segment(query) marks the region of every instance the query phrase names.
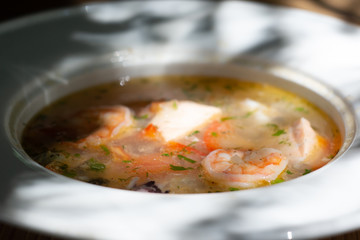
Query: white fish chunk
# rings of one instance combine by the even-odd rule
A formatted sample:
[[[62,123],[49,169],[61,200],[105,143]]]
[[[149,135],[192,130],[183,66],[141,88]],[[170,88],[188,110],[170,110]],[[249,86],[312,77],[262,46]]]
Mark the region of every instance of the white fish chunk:
[[[216,107],[206,105],[197,103],[190,101],[178,101],[174,100],[172,101],[164,102],[159,104],[159,108],[154,117],[150,123],[156,126],[158,131],[162,135],[163,139],[167,142],[171,141],[186,135],[200,128],[210,121],[221,115],[221,109]]]
[[[245,99],[245,100],[241,102],[241,109],[246,112],[251,113],[252,121],[253,121],[259,124],[265,124],[271,121],[271,115],[273,114],[271,111],[271,109],[264,105],[258,102],[251,99]]]
[[[319,135],[311,126],[310,122],[304,118],[300,118],[291,125],[286,131],[287,133],[283,136],[287,144],[282,144],[279,148],[292,164],[296,166],[305,165],[310,168],[315,169],[319,168],[323,165],[330,159],[325,156],[330,155],[329,148],[329,144],[327,139]]]

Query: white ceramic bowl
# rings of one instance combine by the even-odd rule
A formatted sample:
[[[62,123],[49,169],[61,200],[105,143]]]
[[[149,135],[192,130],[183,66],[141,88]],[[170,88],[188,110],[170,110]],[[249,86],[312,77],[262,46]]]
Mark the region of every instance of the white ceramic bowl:
[[[3,166],[0,171],[0,218],[11,223],[56,235],[75,238],[118,239],[299,239],[323,236],[360,227],[360,193],[355,191],[360,180],[358,156],[360,152],[355,146],[345,154],[355,136],[355,118],[352,108],[341,95],[356,96],[360,89],[356,83],[360,57],[360,53],[351,51],[360,45],[360,31],[357,27],[326,17],[308,12],[246,2],[166,1],[137,1],[91,5],[46,13],[16,20],[0,26],[0,75],[4,85],[0,91],[3,131],[0,139]],[[292,90],[316,103],[333,117],[346,139],[337,159],[319,170],[300,178],[274,186],[228,193],[176,195],[170,194],[151,194],[106,188],[72,180],[48,171],[31,160],[22,149],[19,141],[23,127],[32,115],[42,107],[63,95],[89,85],[118,78],[167,73],[198,74],[236,76],[254,81],[265,81]],[[288,68],[294,68],[323,80],[324,84]],[[92,81],[85,81],[84,75],[93,75]],[[329,49],[336,42],[336,48]]]

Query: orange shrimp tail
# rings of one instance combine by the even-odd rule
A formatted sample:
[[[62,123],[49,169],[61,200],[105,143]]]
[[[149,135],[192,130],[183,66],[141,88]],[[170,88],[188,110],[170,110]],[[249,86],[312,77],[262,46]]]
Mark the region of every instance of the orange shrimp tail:
[[[157,132],[158,127],[150,123],[143,131],[144,136],[150,138],[157,138],[159,135],[158,130]]]
[[[228,124],[221,122],[215,121],[217,122],[212,123],[206,130],[203,137],[204,141],[205,144],[208,150],[211,151],[221,148],[220,140],[222,132],[225,132],[229,130],[229,128]]]
[[[203,157],[207,155],[207,153],[205,153],[194,148],[183,144],[171,141],[171,142],[168,143],[168,148],[172,151],[180,152],[181,151],[189,153],[194,153],[198,155],[203,156]]]

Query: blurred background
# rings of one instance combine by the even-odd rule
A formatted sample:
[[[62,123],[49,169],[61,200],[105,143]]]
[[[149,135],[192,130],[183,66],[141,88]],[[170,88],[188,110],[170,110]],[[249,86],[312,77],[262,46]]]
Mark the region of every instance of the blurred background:
[[[298,8],[307,10],[335,17],[351,23],[360,25],[360,0],[251,0],[254,2],[260,2]],[[2,5],[0,9],[0,23],[1,23],[24,16],[45,11],[75,6],[89,3],[104,2],[106,1],[84,0],[64,0],[60,1],[38,0],[34,0],[30,1],[23,1],[20,3],[17,1],[7,1],[7,5]],[[0,239],[26,239],[30,240],[35,239],[40,240],[59,239],[49,236],[43,235],[5,224],[0,223]],[[323,240],[343,240],[360,239],[360,231],[353,231],[353,232],[322,239]]]
[[[248,0],[250,1],[281,5],[299,8],[317,12],[339,18],[349,22],[360,24],[360,0]],[[37,0],[33,0],[31,1],[23,1],[20,3],[17,1],[7,1],[6,5],[3,5],[0,10],[0,22],[16,18],[21,16],[54,9],[89,3],[101,2],[105,2],[105,0],[65,0],[59,1]]]

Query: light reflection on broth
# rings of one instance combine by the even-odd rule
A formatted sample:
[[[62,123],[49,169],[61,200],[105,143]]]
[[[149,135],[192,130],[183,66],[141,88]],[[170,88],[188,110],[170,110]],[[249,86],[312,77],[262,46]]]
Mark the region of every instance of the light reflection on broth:
[[[254,83],[218,77],[192,76],[159,76],[133,79],[122,86],[117,82],[108,83],[85,89],[60,99],[37,114],[28,124],[23,134],[22,144],[29,156],[45,167],[57,173],[86,182],[110,187],[140,191],[171,193],[198,193],[231,191],[275,184],[301,176],[322,167],[335,156],[341,146],[341,136],[332,120],[311,103],[293,94],[266,84]]]

